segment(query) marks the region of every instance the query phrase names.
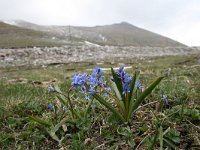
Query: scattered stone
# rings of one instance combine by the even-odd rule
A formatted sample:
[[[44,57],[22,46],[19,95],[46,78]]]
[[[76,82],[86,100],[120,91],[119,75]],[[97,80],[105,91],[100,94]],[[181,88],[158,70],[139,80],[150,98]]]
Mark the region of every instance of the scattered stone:
[[[87,145],[91,143],[92,141],[92,139],[88,138],[86,140],[85,138],[84,145]]]
[[[58,64],[63,64],[77,62],[101,62],[106,60],[112,64],[116,64],[115,63],[114,59],[123,60],[125,59],[140,58],[159,56],[172,55],[183,55],[199,53],[200,52],[198,49],[187,47],[164,47],[166,48],[158,47],[135,47],[131,46],[127,47],[107,46],[100,46],[100,47],[88,45],[81,45],[79,46],[74,46],[52,47],[50,48],[46,47],[42,48],[38,47],[31,48],[9,49],[0,49],[0,63],[7,64],[15,66],[26,65],[41,65]],[[197,61],[200,63],[200,60]]]

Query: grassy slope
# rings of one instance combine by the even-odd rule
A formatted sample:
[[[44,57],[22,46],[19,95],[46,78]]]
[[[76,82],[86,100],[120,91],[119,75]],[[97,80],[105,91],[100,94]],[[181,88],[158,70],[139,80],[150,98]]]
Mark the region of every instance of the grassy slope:
[[[184,46],[184,45],[178,42],[168,38],[152,32],[142,29],[127,23],[123,22],[119,24],[91,27],[80,27],[74,28],[80,30],[84,33],[82,38],[84,38],[91,42],[98,43],[103,45],[107,45],[134,46],[141,46],[160,47],[165,47],[170,46],[168,47]],[[103,42],[99,36],[99,35],[105,36],[104,37],[108,40]]]
[[[55,34],[50,34],[46,32],[37,31],[14,26],[6,24],[2,22],[0,22],[0,48],[17,48],[24,47],[43,46],[58,46],[62,43],[51,39],[54,35]]]
[[[69,39],[69,35],[71,34],[71,40],[75,42],[76,41],[85,41],[85,40],[102,45],[110,45],[131,46],[142,46],[161,47],[171,46],[173,47],[182,46],[186,46],[174,40],[173,40],[155,33],[137,27],[125,22],[120,23],[116,24],[100,26],[90,27],[83,27],[69,26],[56,26],[41,26],[34,24],[22,21],[19,21],[18,24],[23,27],[26,28],[33,29],[37,31],[49,31],[58,35],[61,35]],[[101,36],[105,37],[106,39],[107,40],[103,41]]]
[[[57,144],[45,134],[44,130],[34,123],[30,123],[26,120],[28,115],[36,115],[40,116],[49,112],[47,106],[50,98],[46,91],[46,87],[52,83],[44,84],[36,84],[32,81],[48,81],[56,78],[61,87],[66,91],[66,86],[70,86],[69,77],[76,72],[84,72],[86,68],[91,68],[96,64],[69,64],[66,66],[51,66],[47,68],[1,68],[0,73],[0,142],[0,149],[42,149],[58,149]],[[195,56],[184,56],[163,57],[153,58],[141,61],[142,60],[133,60],[125,62],[124,63],[141,69],[142,73],[141,78],[143,85],[147,85],[153,79],[162,74],[166,74],[168,76],[161,83],[159,87],[160,90],[156,90],[148,100],[151,101],[160,100],[161,93],[167,95],[170,101],[170,111],[180,105],[180,103],[186,100],[187,107],[195,108],[200,105],[199,98],[200,100],[200,80],[199,82],[200,74],[200,66],[196,61],[200,58],[200,54]],[[92,130],[86,134],[74,135],[71,140],[65,141],[69,144],[64,145],[67,149],[67,145],[72,145],[71,149],[81,148],[84,149],[91,149],[106,142],[105,148],[115,147],[120,143],[124,141],[123,137],[119,136],[111,130],[105,126],[102,130],[102,134],[100,136],[99,133]],[[177,146],[179,147],[185,144],[191,146],[189,141],[194,141],[198,134],[195,125],[198,126],[197,122],[190,120],[191,124],[186,120],[191,118],[187,118],[187,113],[183,122],[177,121],[178,118],[172,119],[173,122],[171,127],[174,127],[181,132],[181,139],[183,143]],[[29,81],[24,84],[17,81],[15,82],[8,81],[11,79],[18,79],[23,77]],[[109,115],[107,111],[103,110],[98,115],[99,119]],[[94,138],[92,144],[87,145],[83,144],[85,139],[88,138]],[[139,114],[137,114],[143,118],[147,118],[141,114],[151,114],[147,108]],[[134,138],[140,141],[143,136],[141,135],[135,135]],[[133,125],[141,121],[135,118]],[[101,67],[109,67],[111,64],[105,64]],[[132,74],[132,69],[128,71]],[[118,64],[114,64],[114,66],[119,66]],[[76,67],[76,71],[72,69]],[[97,124],[95,128],[99,128]]]

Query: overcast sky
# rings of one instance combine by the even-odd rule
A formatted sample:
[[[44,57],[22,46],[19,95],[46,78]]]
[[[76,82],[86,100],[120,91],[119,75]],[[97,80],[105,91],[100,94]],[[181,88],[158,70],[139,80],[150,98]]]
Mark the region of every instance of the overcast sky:
[[[125,21],[137,26],[166,36],[181,42],[190,46],[200,46],[200,0],[0,0],[0,20],[6,20],[19,19],[29,21],[33,23],[44,25],[72,25],[91,26],[98,25],[111,24],[120,22]]]

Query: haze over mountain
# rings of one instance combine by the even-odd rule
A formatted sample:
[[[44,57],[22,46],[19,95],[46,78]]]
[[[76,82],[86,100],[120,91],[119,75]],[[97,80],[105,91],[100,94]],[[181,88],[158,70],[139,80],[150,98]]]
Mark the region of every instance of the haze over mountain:
[[[22,41],[23,44],[23,39],[29,39],[29,41],[33,40],[33,43],[29,42],[25,46],[43,46],[58,45],[66,45],[70,43],[82,43],[89,42],[100,45],[128,46],[145,47],[143,46],[156,47],[181,47],[185,45],[176,41],[166,37],[146,30],[135,26],[125,22],[118,23],[110,25],[98,26],[91,27],[71,26],[43,26],[24,21],[18,20],[13,21],[4,21],[0,23],[0,47],[4,47],[5,43],[10,43],[10,47],[18,47],[13,41]]]

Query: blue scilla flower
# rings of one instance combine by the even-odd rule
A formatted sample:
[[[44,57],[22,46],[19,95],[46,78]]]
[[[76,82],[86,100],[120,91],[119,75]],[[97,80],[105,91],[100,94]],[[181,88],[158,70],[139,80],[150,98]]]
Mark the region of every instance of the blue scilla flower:
[[[124,71],[124,65],[122,65],[117,71],[116,69],[116,73],[119,79],[121,79],[121,81],[123,85],[123,94],[126,94],[124,93],[130,92],[130,84],[133,78],[130,76],[129,75],[129,74]]]
[[[142,89],[143,89],[143,87],[140,81],[138,79],[135,84],[137,88]]]
[[[102,77],[103,76],[103,72],[102,69],[96,66],[93,70],[92,74],[94,75],[98,75],[98,77]]]
[[[122,82],[126,84],[130,84],[132,80],[132,77],[127,74],[129,73],[124,73],[123,77],[122,78]]]
[[[87,74],[76,74],[71,78],[72,82],[72,86],[73,86],[77,89],[79,87],[84,86],[85,82],[86,84],[87,78]]]
[[[91,74],[88,80],[89,80],[89,85],[93,88],[97,86],[98,86],[99,82],[98,78],[95,76],[97,75]]]
[[[162,95],[161,100],[167,105],[169,105],[168,101],[169,102],[167,95]]]
[[[125,72],[124,69],[124,64],[117,70],[116,71],[117,76],[118,74],[118,78],[120,78],[123,83],[130,83],[132,81],[132,77],[128,75],[129,74]]]
[[[51,112],[54,112],[53,104],[51,103],[49,103],[48,107]]]
[[[89,94],[92,95],[96,93],[96,91],[92,88],[91,87],[88,91]]]
[[[116,70],[116,73],[120,79],[122,79],[124,75],[125,71],[124,73],[124,63],[120,68]]]
[[[90,102],[90,96],[87,94],[85,94],[85,98],[87,102]]]
[[[48,93],[52,93],[56,92],[55,88],[51,86],[49,86],[47,90],[48,90]]]
[[[125,83],[124,85],[123,83],[123,93],[121,94],[125,95],[123,94],[130,92],[130,84],[129,83]]]

